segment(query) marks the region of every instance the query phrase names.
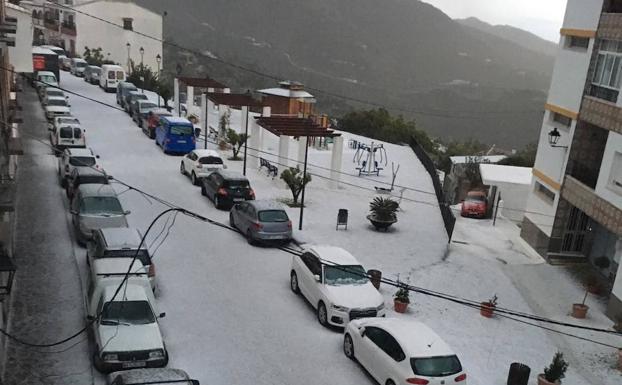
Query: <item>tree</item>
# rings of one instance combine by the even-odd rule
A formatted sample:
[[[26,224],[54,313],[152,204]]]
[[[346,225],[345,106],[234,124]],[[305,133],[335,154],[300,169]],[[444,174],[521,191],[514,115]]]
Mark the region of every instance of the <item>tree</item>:
[[[220,117],[219,122],[219,136],[220,138],[224,137],[228,135],[229,126],[230,122],[230,117],[231,113],[229,109]]]
[[[104,59],[101,46],[95,49],[91,49],[87,46],[85,46],[83,56],[84,59],[89,65],[100,66],[104,64],[114,64],[114,61]]]
[[[283,171],[280,177],[287,185],[292,193],[294,205],[298,203],[298,197],[302,191],[303,187],[311,181],[311,175],[307,174],[303,177],[302,172],[298,166],[294,167],[296,168],[291,167]]]
[[[238,154],[242,146],[245,144],[249,137],[248,135],[244,133],[239,134],[234,130],[229,127],[226,131],[226,137],[227,141],[232,147],[233,155],[232,160],[239,160]]]
[[[512,155],[511,155],[496,164],[524,167],[534,167],[537,150],[537,144],[531,143],[521,150]]]
[[[165,108],[168,108],[168,103],[169,99],[173,96],[173,91],[171,87],[167,82],[162,79],[161,79],[157,81],[155,91],[159,96],[163,99]]]
[[[131,82],[140,88],[147,89],[145,90],[155,91],[158,85],[158,78],[156,73],[148,66],[141,64],[135,65],[134,61],[130,61],[130,65],[131,71],[127,78],[127,81]]]

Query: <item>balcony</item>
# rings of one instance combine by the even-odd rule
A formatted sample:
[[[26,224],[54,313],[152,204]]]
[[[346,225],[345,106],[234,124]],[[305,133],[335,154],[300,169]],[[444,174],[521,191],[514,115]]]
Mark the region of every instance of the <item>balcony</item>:
[[[622,11],[622,6],[617,6],[613,12],[609,13],[602,13],[600,23],[598,29],[598,37],[601,39],[622,40],[622,13],[614,13]]]
[[[568,165],[567,173],[574,178],[582,183],[586,186],[592,189],[596,189],[596,186],[599,174],[599,169],[586,164],[577,162],[572,162],[574,163]]]
[[[74,23],[71,23],[63,22],[61,26],[61,33],[66,35],[75,36],[76,36],[76,27]]]
[[[60,30],[59,29],[59,24],[57,20],[50,19],[46,19],[45,21],[44,19],[44,26],[48,29],[56,31]]]
[[[584,96],[580,114],[581,120],[591,124],[617,133],[622,134],[622,109],[612,102],[592,96]]]

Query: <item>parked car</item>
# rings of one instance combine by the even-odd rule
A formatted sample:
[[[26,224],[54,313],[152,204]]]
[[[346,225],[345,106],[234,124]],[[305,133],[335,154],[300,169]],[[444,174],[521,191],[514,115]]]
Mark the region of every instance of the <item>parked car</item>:
[[[247,178],[241,174],[222,170],[217,170],[205,177],[201,179],[201,193],[209,199],[213,201],[216,208],[220,209],[229,208],[234,204],[255,199],[255,194]]]
[[[51,87],[44,87],[46,88],[42,88],[41,95],[41,102],[44,107],[48,104],[48,99],[50,98],[54,98],[54,97],[58,98],[62,97],[63,98],[67,101],[67,105],[70,107],[68,95],[67,97],[63,91],[57,88]]]
[[[103,185],[109,184],[111,177],[104,172],[106,171],[87,167],[74,167],[74,168],[67,178],[66,187],[66,194],[70,202],[75,195],[76,192],[80,186],[88,184]]]
[[[87,184],[79,187],[71,203],[72,222],[78,243],[85,244],[88,240],[92,238],[93,231],[100,228],[119,227],[128,227],[126,216],[131,212],[124,210],[120,202],[114,189],[109,185],[91,185]]]
[[[140,126],[143,132],[151,139],[155,139],[155,131],[159,123],[161,117],[169,117],[173,116],[171,112],[163,108],[158,108],[148,112],[146,117],[142,117],[142,121]]]
[[[68,148],[63,151],[61,156],[58,161],[58,170],[59,182],[64,189],[67,184],[67,179],[76,168],[90,168],[92,167],[99,170],[101,167],[98,163],[99,156],[94,154],[91,148]]]
[[[87,243],[87,263],[91,265],[94,259],[107,258],[133,258],[136,256],[144,268],[150,282],[151,287],[155,292],[156,284],[156,270],[146,243],[141,244],[142,235],[138,229],[132,228],[102,228],[94,231],[92,240]]]
[[[125,98],[124,107],[125,110],[131,117],[133,112],[131,108],[133,102],[137,100],[143,100],[147,101],[148,99],[146,95],[145,94],[138,91],[129,91],[126,96]]]
[[[113,92],[116,90],[119,83],[125,81],[126,77],[125,72],[121,66],[108,64],[101,65],[102,70],[100,76],[99,86],[106,92]]]
[[[56,155],[60,155],[65,148],[86,148],[86,140],[84,131],[79,124],[61,124],[57,126],[53,125],[50,129],[50,144],[55,148]]]
[[[125,108],[125,99],[128,93],[132,91],[136,91],[137,90],[136,86],[132,83],[131,82],[121,81],[123,82],[119,82],[116,88],[116,97],[117,105],[118,103],[121,107]]]
[[[40,97],[42,88],[49,87],[58,87],[58,81],[56,76],[54,72],[48,71],[38,71],[36,75],[34,86],[35,85]]]
[[[312,246],[303,250],[300,256],[293,256],[290,274],[290,286],[292,291],[297,294],[302,294],[316,310],[318,321],[324,326],[330,325],[343,327],[351,320],[360,318],[385,316],[386,311],[383,297],[368,279],[366,271],[351,253],[341,248],[330,246]]]
[[[165,153],[176,153],[185,154],[195,149],[196,143],[196,139],[194,133],[194,128],[191,122],[184,118],[176,117],[161,117],[158,125],[156,128],[156,136],[155,140],[156,144],[162,148]]]
[[[67,58],[69,57],[62,55],[58,57],[59,61],[59,66],[61,70],[66,71],[70,71],[71,67],[71,58]]]
[[[84,73],[84,80],[89,83],[92,84],[99,84],[99,80],[101,72],[101,67],[92,65],[90,65],[85,68]]]
[[[167,384],[169,383],[177,385],[200,385],[200,381],[191,379],[189,375],[184,371],[179,369],[165,368],[153,368],[149,369],[136,369],[114,372],[108,375],[106,385],[131,385],[145,383],[152,383]]]
[[[487,213],[488,206],[487,197],[486,193],[482,191],[468,191],[466,198],[462,201],[461,210],[461,216],[468,217],[485,218]]]
[[[227,168],[218,152],[213,150],[199,149],[195,149],[183,157],[181,161],[180,168],[181,174],[190,176],[193,185],[198,185],[200,181],[200,178],[206,177],[214,171]]]
[[[67,100],[63,97],[48,97],[46,100],[46,104],[44,107],[45,115],[48,120],[52,120],[55,116],[62,116],[71,115],[71,111],[68,104]]]
[[[467,376],[457,355],[435,332],[423,323],[403,319],[389,318],[368,318],[351,321],[345,329],[343,347],[346,356],[359,362],[375,380],[382,384],[401,384],[405,385],[418,384],[438,385],[445,384],[458,384],[465,385]]]
[[[93,363],[98,371],[106,373],[127,369],[140,368],[165,367],[169,361],[168,354],[158,323],[158,319],[164,317],[164,312],[158,315],[156,302],[148,280],[138,263],[131,258],[102,258],[92,262],[87,302],[87,319],[91,327],[95,342],[95,351],[93,355]],[[128,271],[135,271],[126,278],[122,293],[117,292]]]
[[[80,77],[84,76],[84,71],[88,64],[84,59],[78,58],[72,58],[71,61],[71,66],[70,73],[76,76]]]
[[[157,108],[156,104],[148,100],[141,100],[135,99],[132,103],[130,107],[130,115],[140,128],[143,118],[147,116],[150,111]]]
[[[254,244],[258,242],[266,243],[271,242],[288,243],[292,238],[292,223],[287,214],[283,206],[278,202],[267,200],[252,200],[235,204],[231,209],[229,219],[231,227],[236,228],[245,235],[249,244]]]
[[[48,131],[52,131],[52,127],[58,129],[61,125],[68,124],[75,124],[80,125],[80,121],[76,117],[69,115],[62,115],[54,118],[49,122],[48,123]]]

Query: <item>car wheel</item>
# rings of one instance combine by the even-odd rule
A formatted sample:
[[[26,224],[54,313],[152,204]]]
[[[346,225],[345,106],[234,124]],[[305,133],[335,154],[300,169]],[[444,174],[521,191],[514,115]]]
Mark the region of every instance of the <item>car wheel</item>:
[[[390,379],[386,381],[385,385],[395,385],[395,382],[392,380]]]
[[[194,174],[194,170],[191,174],[191,181],[193,185],[198,185],[198,180],[195,173]]]
[[[298,294],[300,293],[297,276],[295,272],[293,270],[290,275],[290,287],[293,293]]]
[[[230,227],[234,228],[234,229],[236,228],[234,220],[233,213],[230,213],[229,217],[229,221]]]
[[[344,354],[350,359],[354,360],[354,350],[353,343],[352,339],[350,335],[346,333],[344,337],[344,341],[343,346]]]
[[[204,186],[201,186],[201,193],[203,196],[207,196],[206,191]]]
[[[220,199],[217,194],[216,196],[215,194],[214,198],[213,203],[214,201],[214,206],[218,209],[220,209],[221,208],[221,204]]]
[[[317,312],[317,317],[320,324],[326,327],[328,327],[329,326],[328,321],[328,317],[327,310],[325,305],[321,300],[318,305]]]
[[[180,164],[180,172],[182,175],[186,175],[185,164],[184,166],[183,160]]]
[[[105,372],[102,360],[98,353],[99,353],[99,348],[97,345],[93,354],[93,363],[95,367],[100,373],[104,373]]]
[[[247,230],[246,235],[247,241],[249,245],[254,245],[255,242],[252,236],[252,234],[250,230]]]

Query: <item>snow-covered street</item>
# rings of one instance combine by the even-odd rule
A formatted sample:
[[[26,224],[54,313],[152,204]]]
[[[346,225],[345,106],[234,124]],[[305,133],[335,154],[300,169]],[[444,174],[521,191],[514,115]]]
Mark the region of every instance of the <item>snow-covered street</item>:
[[[373,380],[342,352],[342,333],[319,326],[313,308],[289,290],[290,254],[271,248],[250,246],[240,234],[178,214],[168,236],[154,255],[159,282],[158,309],[168,315],[160,321],[170,357],[169,366],[184,369],[203,384],[373,384]],[[380,269],[389,280],[398,276],[413,285],[483,302],[496,294],[502,307],[595,327],[610,328],[611,322],[601,313],[605,305],[591,296],[589,318],[580,322],[568,316],[571,304],[581,299],[581,289],[562,267],[550,266],[523,250],[510,226],[502,217],[493,229],[490,222],[458,218],[453,242],[449,244],[428,175],[409,147],[385,144],[391,161],[401,164],[396,184],[417,188],[405,191],[397,224],[387,233],[373,231],[365,217],[376,181],[343,175],[340,188],[331,188],[326,180],[314,178],[307,188],[304,230],[293,235],[301,243],[320,243],[343,247],[357,257],[367,269]],[[469,385],[488,385],[505,383],[511,362],[522,362],[530,366],[532,383],[557,350],[562,350],[571,364],[563,385],[613,385],[622,382],[620,372],[615,369],[615,350],[555,334],[504,318],[483,319],[476,310],[422,295],[412,295],[409,312],[398,316],[392,309],[393,288],[383,285],[381,289],[391,316],[407,317],[428,323],[457,353],[468,375]],[[146,137],[126,113],[71,95],[72,111],[86,129],[87,145],[100,155],[103,167],[114,177],[161,198],[226,224],[229,212],[218,210],[179,171],[180,157],[166,155]],[[66,199],[56,181],[56,161],[48,148],[29,139],[28,160],[40,169],[21,167],[20,174],[36,178],[25,188],[35,190],[30,197],[35,212],[54,212],[26,219],[20,226],[36,226],[42,238],[32,240],[39,250],[69,256],[74,249],[82,281],[86,282],[85,249],[77,246],[66,222]],[[129,225],[143,230],[167,206],[117,184],[124,208],[132,211]],[[286,199],[291,195],[281,182],[250,166],[248,176],[258,198]],[[31,328],[51,328],[54,322],[64,327],[52,334],[61,337],[80,328],[81,309],[75,309],[67,319],[53,312],[39,311],[46,319],[32,323]],[[64,72],[61,87],[115,106],[115,96]],[[74,307],[81,304],[80,282],[58,277],[58,293]],[[330,152],[312,149],[309,153],[310,171],[325,176],[330,163]],[[85,343],[70,350],[64,376],[73,371],[69,364],[84,367],[90,356]],[[565,332],[621,346],[622,339],[566,328]],[[350,210],[348,230],[334,231],[337,212],[341,207]],[[343,172],[354,172],[353,149],[344,150]],[[51,382],[45,379],[13,383],[79,383],[68,377]],[[69,260],[52,273],[77,274]],[[150,244],[167,223],[163,218],[147,238]],[[263,150],[276,153],[278,146],[274,138],[267,139]],[[298,224],[298,209],[287,209],[293,223]],[[229,169],[241,170],[242,162],[228,162]],[[45,123],[39,118],[33,129],[45,130]],[[95,383],[103,383],[103,376],[93,370]],[[377,179],[390,183],[389,170]],[[362,138],[344,133],[345,140]],[[15,313],[26,322],[29,316]],[[293,147],[290,158],[297,157]],[[35,136],[45,138],[45,132]]]

